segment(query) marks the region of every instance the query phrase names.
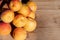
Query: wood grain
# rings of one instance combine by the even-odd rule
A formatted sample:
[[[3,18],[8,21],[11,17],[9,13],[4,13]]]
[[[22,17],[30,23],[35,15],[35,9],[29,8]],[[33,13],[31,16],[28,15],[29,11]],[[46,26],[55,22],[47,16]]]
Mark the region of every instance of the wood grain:
[[[36,0],[37,1],[36,3],[37,3],[38,8],[36,13],[36,19],[38,23],[37,30],[36,30],[36,34],[37,34],[37,40],[60,40],[60,0],[40,0],[40,1],[38,0],[38,1]],[[39,2],[38,2],[39,1]]]

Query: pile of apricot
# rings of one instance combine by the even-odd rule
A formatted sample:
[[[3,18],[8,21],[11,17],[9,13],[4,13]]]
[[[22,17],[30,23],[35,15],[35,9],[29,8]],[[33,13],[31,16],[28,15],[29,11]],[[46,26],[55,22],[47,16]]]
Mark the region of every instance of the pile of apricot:
[[[11,0],[10,3],[7,5],[8,9],[3,11],[3,12],[2,11],[0,17],[1,19],[0,20],[2,21],[0,22],[0,35],[4,36],[4,35],[9,35],[11,32],[13,30],[12,35],[13,36],[14,40],[25,40],[27,38],[27,34],[28,32],[33,32],[36,29],[37,23],[35,19],[35,12],[36,12],[37,8],[36,4],[30,0],[27,0],[27,1],[26,0],[21,0],[21,1],[20,0]],[[13,29],[13,27],[16,27]],[[11,25],[11,24],[13,24]],[[14,25],[12,26],[12,25]],[[25,1],[26,1],[26,2]]]

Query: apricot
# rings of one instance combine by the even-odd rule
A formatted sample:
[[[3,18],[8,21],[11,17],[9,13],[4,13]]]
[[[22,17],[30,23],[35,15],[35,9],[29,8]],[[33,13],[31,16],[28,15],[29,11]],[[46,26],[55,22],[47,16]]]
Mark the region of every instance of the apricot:
[[[14,18],[14,12],[10,10],[8,10],[4,11],[1,15],[1,20],[6,23],[8,23],[12,22],[12,21]]]
[[[13,25],[15,25],[17,27],[22,27],[26,24],[27,20],[27,18],[22,15],[16,15],[16,16],[13,21]]]
[[[30,13],[31,12],[28,6],[27,5],[23,5],[22,7],[18,12],[18,13],[23,15],[23,16],[27,17]]]
[[[27,32],[22,28],[16,28],[15,30],[14,28],[13,35],[14,40],[25,40],[27,36]]]
[[[36,22],[34,19],[30,18],[29,17],[27,23],[24,27],[24,29],[29,32],[31,32],[35,30],[36,28],[37,23]]]
[[[28,15],[28,17],[35,19],[35,14],[36,13],[32,12]]]
[[[12,29],[10,24],[2,22],[0,22],[0,35],[9,35]]]
[[[27,4],[30,9],[34,12],[37,10],[37,7],[35,3],[31,1],[30,0]]]
[[[14,0],[10,2],[9,7],[11,10],[16,12],[17,11],[21,9],[22,5],[22,3],[21,2],[17,0]]]

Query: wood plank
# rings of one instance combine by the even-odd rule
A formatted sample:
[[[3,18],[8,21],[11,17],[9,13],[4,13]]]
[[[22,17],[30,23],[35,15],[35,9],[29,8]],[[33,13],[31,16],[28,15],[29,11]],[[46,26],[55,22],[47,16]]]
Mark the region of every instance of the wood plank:
[[[39,29],[41,27],[46,28],[44,27],[51,28],[49,27],[55,28],[56,27],[60,28],[60,10],[38,10],[36,13],[36,19],[38,23]]]
[[[59,1],[55,2],[36,2],[36,3],[38,7],[37,11],[38,10],[43,10],[41,9],[48,10],[55,10],[59,9],[60,11],[60,1],[58,2]]]
[[[32,0],[30,1],[39,2],[51,2],[56,1],[60,1],[60,0]]]
[[[60,40],[60,28],[41,28],[37,29],[37,31],[38,32],[37,35],[37,40]]]

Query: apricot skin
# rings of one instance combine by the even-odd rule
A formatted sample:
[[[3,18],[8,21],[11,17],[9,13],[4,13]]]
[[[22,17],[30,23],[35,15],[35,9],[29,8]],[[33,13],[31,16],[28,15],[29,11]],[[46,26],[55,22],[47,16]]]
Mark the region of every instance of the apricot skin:
[[[13,32],[13,38],[16,40],[25,40],[27,36],[27,32],[22,28],[16,28]]]
[[[23,5],[22,8],[17,12],[20,14],[21,14],[26,17],[30,14],[31,11],[27,5]]]
[[[1,15],[1,20],[6,23],[8,23],[12,22],[12,21],[14,18],[14,12],[10,10],[8,10],[4,11]]]
[[[13,21],[13,25],[15,25],[15,27],[22,27],[26,24],[27,20],[27,18],[22,15],[16,15],[16,16]]]
[[[9,35],[12,29],[10,24],[2,22],[0,22],[0,35]]]
[[[15,12],[21,9],[22,5],[22,3],[17,0],[14,0],[10,2],[9,7],[11,10]]]
[[[31,11],[35,12],[37,9],[37,4],[36,6],[35,2],[30,1],[27,3],[28,7],[32,10]]]
[[[30,18],[29,17],[27,23],[24,27],[24,29],[29,32],[31,32],[35,30],[36,28],[37,23],[36,22],[34,19]]]

